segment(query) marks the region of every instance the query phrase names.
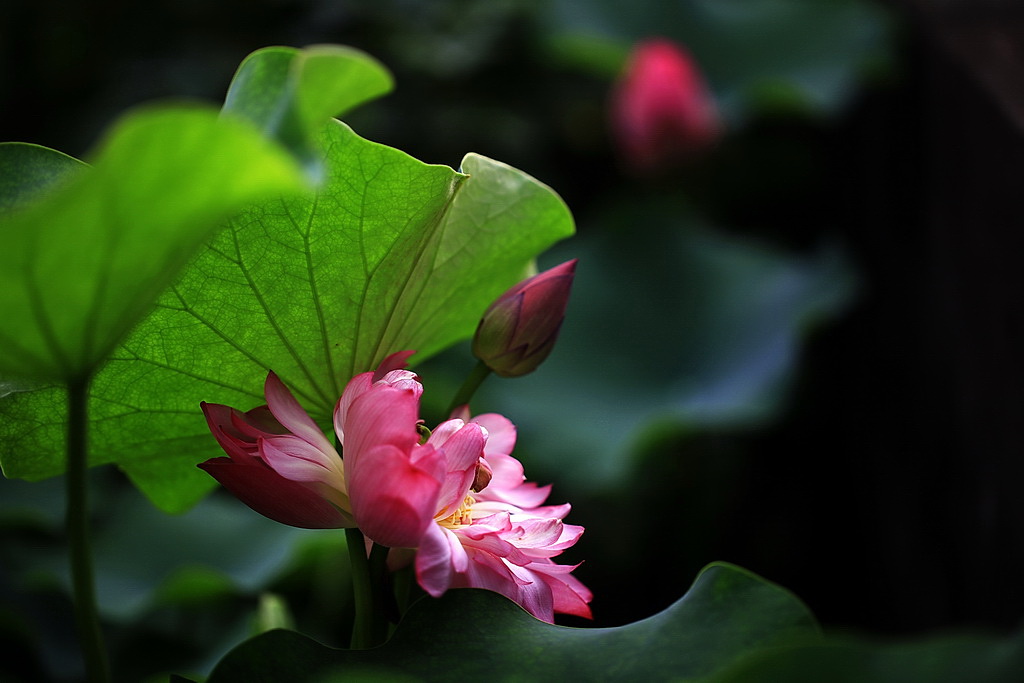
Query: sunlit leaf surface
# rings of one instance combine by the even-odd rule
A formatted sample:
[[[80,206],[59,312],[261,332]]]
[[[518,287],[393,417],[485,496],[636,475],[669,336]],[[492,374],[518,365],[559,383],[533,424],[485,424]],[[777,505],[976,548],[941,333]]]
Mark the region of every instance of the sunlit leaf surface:
[[[288,47],[267,47],[252,53],[240,65],[227,94],[223,110],[226,114],[241,116],[253,122],[267,135],[279,140],[300,157],[314,163],[320,161],[316,149],[316,140],[325,121],[389,91],[393,81],[387,70],[369,55],[350,47],[333,45],[319,45],[300,50]]]
[[[91,403],[93,464],[116,462],[164,509],[180,510],[202,496],[214,483],[194,465],[218,452],[197,405],[203,400],[248,408],[262,403],[262,385],[268,369],[276,371],[325,427],[342,387],[353,374],[372,368],[390,352],[415,348],[423,358],[472,333],[478,318],[490,301],[521,277],[534,255],[573,231],[571,215],[555,193],[523,173],[478,155],[467,156],[460,174],[447,167],[426,165],[396,150],[364,140],[338,122],[325,130],[323,144],[328,178],[315,194],[263,202],[239,214],[201,253],[95,379]],[[61,471],[61,389],[17,393],[4,400],[5,473],[34,480]]]

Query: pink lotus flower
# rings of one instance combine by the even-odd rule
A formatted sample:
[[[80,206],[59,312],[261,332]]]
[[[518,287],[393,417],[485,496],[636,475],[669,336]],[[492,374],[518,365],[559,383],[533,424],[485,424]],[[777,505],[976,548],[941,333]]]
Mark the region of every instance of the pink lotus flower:
[[[635,47],[622,77],[613,94],[612,107],[612,124],[620,150],[628,163],[635,171],[646,172],[659,170],[676,161],[685,160],[706,149],[721,136],[722,126],[714,102],[692,57],[680,46],[666,39],[650,39],[640,43]]]
[[[518,283],[495,300],[483,315],[476,331],[472,347],[474,355],[485,363],[493,372],[504,377],[522,376],[536,369],[552,351],[564,318],[573,281],[577,261],[573,259]]]
[[[469,423],[484,426],[490,434],[482,458],[491,477],[487,485],[478,491],[466,488],[455,492],[435,518],[416,554],[417,581],[430,594],[436,597],[452,587],[481,587],[496,591],[515,601],[536,617],[551,623],[556,612],[590,618],[592,593],[570,574],[576,567],[556,564],[552,558],[574,545],[584,531],[583,527],[561,522],[570,510],[569,504],[540,507],[549,494],[550,486],[541,487],[525,481],[521,463],[510,455],[516,439],[515,427],[507,418],[496,414],[485,414],[472,419]],[[461,493],[465,496],[455,513],[445,516]],[[469,415],[464,407],[456,414]]]
[[[469,420],[467,412],[443,422],[428,437],[417,416],[422,386],[414,373],[401,369],[410,351],[388,357],[377,371],[357,375],[346,387],[334,413],[334,427],[344,454],[343,459],[274,373],[269,374],[265,387],[268,405],[245,413],[220,405],[202,403],[210,428],[229,457],[215,458],[199,465],[254,510],[285,524],[309,528],[358,527],[374,543],[397,549],[414,548],[418,583],[435,598],[454,586],[487,588],[506,595],[539,618],[552,623],[556,612],[590,617],[591,592],[569,573],[576,567],[556,564],[552,559],[579,539],[582,527],[562,523],[569,505],[541,507],[551,489],[526,482],[521,465],[510,453],[515,443],[515,427],[506,418],[492,413]]]

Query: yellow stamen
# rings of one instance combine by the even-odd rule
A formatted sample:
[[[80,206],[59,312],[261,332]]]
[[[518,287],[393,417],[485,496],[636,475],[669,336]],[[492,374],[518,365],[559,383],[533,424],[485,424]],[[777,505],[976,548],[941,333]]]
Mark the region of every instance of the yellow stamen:
[[[453,514],[448,517],[438,521],[438,524],[447,528],[452,529],[472,523],[471,512],[471,507],[476,501],[472,496],[467,495],[459,507]]]

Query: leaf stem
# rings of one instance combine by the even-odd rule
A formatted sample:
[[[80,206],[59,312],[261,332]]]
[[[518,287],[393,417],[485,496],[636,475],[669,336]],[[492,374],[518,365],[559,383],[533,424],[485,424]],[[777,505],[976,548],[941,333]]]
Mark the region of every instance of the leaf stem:
[[[89,533],[87,433],[88,423],[87,408],[90,378],[86,377],[69,382],[68,392],[67,475],[67,498],[66,525],[70,546],[70,557],[76,624],[81,648],[85,662],[88,680],[95,683],[102,683],[110,680],[109,666],[100,625],[95,594],[94,576]]]
[[[483,382],[491,373],[491,370],[481,359],[474,367],[466,378],[453,399],[446,414],[450,416],[452,412],[463,405],[468,405],[472,397]]]

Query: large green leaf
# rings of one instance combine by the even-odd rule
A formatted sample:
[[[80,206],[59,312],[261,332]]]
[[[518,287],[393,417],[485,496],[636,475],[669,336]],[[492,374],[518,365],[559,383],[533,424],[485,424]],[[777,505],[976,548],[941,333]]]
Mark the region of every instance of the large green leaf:
[[[349,47],[333,45],[319,45],[300,50],[288,47],[267,47],[252,53],[239,66],[225,99],[223,111],[228,114],[241,116],[255,123],[268,135],[277,139],[298,155],[311,161],[319,161],[315,143],[320,130],[330,116],[337,116],[369,100],[388,92],[392,87],[392,79],[388,71],[369,55]]]
[[[139,110],[121,119],[101,146],[94,167],[77,174],[42,200],[5,215],[0,237],[4,266],[0,271],[0,374],[8,377],[60,381],[83,377],[95,370],[171,281],[180,268],[226,214],[265,194],[301,190],[302,178],[291,158],[245,123],[221,119],[210,109],[176,107]]]
[[[707,683],[759,683],[763,681],[783,681],[790,683],[903,683],[911,681],[918,683],[1018,683],[1024,676],[1024,636],[1019,633],[1013,636],[1002,638],[980,635],[950,635],[907,642],[885,643],[831,639],[827,642],[786,647],[775,650],[755,653],[711,677]]]
[[[424,164],[395,149],[364,140],[338,122],[324,130],[326,181],[314,195],[274,200],[254,206],[231,221],[190,266],[93,381],[90,429],[92,464],[117,462],[157,504],[168,510],[184,510],[214,485],[194,464],[218,452],[197,406],[202,399],[247,408],[262,403],[262,385],[268,369],[274,369],[324,425],[344,385],[353,374],[372,368],[390,352],[415,348],[423,358],[473,333],[477,319],[492,299],[520,278],[533,256],[573,231],[571,215],[557,194],[523,173],[480,156],[467,155],[460,174],[447,167]],[[5,473],[35,480],[61,472],[61,389],[14,393],[0,404]]]
[[[0,375],[12,378],[64,381],[91,374],[173,279],[182,265],[225,216],[253,199],[301,189],[301,182],[289,156],[240,121],[219,120],[212,111],[169,107],[138,111],[118,123],[101,146],[94,170],[84,173],[23,212],[8,217],[0,236],[5,263],[0,282]],[[305,155],[330,117],[388,91],[391,77],[377,62],[357,50],[336,46],[318,46],[304,50],[280,47],[256,51],[241,64],[224,107],[227,119],[243,118]],[[33,145],[10,143],[0,146],[0,210],[9,210],[56,183],[81,163],[63,154]]]
[[[665,611],[642,621],[616,628],[583,629],[555,626],[536,620],[512,602],[494,593],[474,590],[452,590],[439,600],[425,599],[413,606],[390,640],[378,649],[358,651],[330,649],[294,632],[273,631],[254,638],[230,652],[209,677],[208,683],[295,681],[405,680],[430,681],[475,680],[502,681],[602,681],[689,680],[712,674],[752,651],[818,635],[814,619],[804,605],[788,592],[732,565],[716,564],[705,569],[685,596]]]

